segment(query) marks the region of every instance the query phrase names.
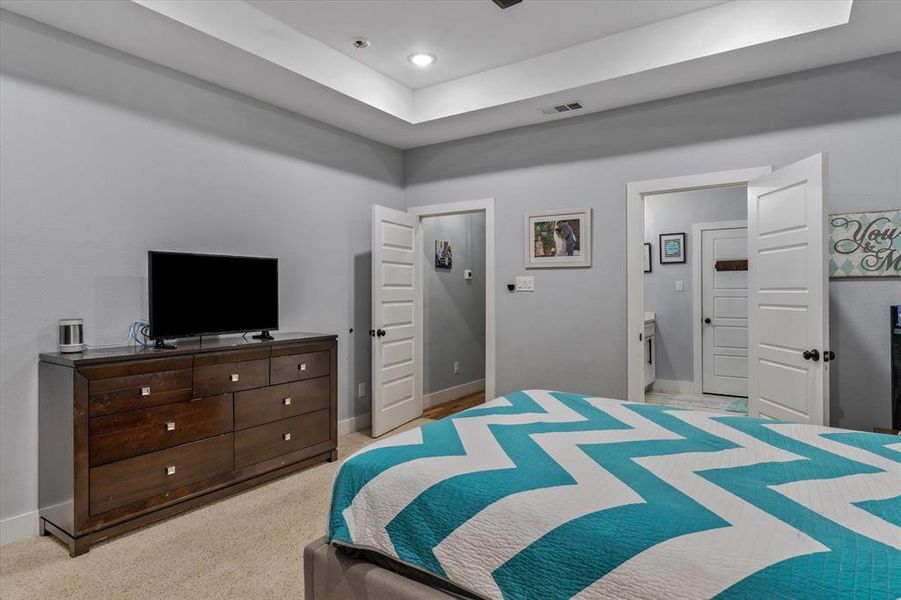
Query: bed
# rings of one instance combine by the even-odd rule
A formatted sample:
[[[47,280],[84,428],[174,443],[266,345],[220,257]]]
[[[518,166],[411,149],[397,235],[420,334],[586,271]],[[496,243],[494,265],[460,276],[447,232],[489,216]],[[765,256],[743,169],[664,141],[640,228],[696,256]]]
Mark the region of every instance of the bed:
[[[306,551],[307,600],[365,599],[526,598],[901,598],[901,437],[711,413],[540,390],[515,392],[483,405],[376,442],[347,459],[335,479],[327,540],[316,541]]]

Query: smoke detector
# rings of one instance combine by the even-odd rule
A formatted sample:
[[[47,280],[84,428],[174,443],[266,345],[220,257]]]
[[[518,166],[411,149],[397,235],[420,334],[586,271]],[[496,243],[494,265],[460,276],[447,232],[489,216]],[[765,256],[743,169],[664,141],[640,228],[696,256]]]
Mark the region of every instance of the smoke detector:
[[[578,100],[557,105],[545,107],[538,109],[544,116],[552,116],[564,113],[566,113],[583,109],[583,105]]]

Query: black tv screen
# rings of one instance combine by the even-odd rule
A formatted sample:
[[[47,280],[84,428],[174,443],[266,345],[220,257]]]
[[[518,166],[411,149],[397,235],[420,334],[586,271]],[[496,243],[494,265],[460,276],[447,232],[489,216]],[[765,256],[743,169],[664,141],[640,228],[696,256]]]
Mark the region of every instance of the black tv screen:
[[[156,339],[212,334],[273,330],[278,328],[278,260],[274,258],[228,256],[150,251],[149,256],[149,309],[150,337]]]

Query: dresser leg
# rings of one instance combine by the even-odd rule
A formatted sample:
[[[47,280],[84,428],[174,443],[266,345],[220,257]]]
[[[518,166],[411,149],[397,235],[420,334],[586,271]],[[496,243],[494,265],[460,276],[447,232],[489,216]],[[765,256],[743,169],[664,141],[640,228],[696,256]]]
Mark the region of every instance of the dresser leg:
[[[46,521],[44,518],[40,518],[39,532],[41,536],[53,536],[60,540],[68,549],[70,557],[75,557],[86,553],[89,551],[91,544],[86,537],[78,538],[74,538],[64,531],[57,527],[51,522]]]
[[[327,458],[328,462],[332,462],[336,461],[338,457],[338,453],[337,449],[331,451],[328,460]]]
[[[90,549],[90,544],[87,540],[75,538],[70,540],[69,545],[69,555],[73,558],[81,555],[87,553]]]

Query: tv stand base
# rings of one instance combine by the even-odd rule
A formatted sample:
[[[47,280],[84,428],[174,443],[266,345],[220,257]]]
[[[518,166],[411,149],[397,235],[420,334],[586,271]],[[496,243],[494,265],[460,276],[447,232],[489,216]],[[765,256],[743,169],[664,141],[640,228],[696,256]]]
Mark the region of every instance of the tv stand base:
[[[267,340],[273,340],[275,339],[271,334],[269,330],[265,330],[258,334],[252,336],[252,339]]]

